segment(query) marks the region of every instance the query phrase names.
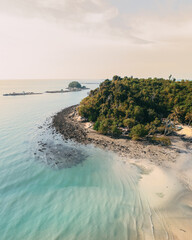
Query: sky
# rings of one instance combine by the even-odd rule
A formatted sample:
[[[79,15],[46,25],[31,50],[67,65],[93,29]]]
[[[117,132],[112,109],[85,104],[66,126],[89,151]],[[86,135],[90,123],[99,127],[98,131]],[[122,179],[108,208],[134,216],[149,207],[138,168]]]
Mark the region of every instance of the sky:
[[[167,78],[171,73],[175,78],[182,79],[192,79],[192,0],[186,0],[69,0],[0,0],[0,79],[99,79],[112,78],[113,75],[143,77],[163,77]]]

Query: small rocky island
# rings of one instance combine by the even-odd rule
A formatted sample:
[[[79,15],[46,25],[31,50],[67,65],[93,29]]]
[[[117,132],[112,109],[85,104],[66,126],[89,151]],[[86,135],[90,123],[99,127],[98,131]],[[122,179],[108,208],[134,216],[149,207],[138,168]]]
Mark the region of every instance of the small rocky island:
[[[79,91],[88,89],[90,88],[86,88],[86,87],[81,85],[79,82],[75,81],[74,81],[70,83],[69,84],[67,89],[69,89],[69,91]]]

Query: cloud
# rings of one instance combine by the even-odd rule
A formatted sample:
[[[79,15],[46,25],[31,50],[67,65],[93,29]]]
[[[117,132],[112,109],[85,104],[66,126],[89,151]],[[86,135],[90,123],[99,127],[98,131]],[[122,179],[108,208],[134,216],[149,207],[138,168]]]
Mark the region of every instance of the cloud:
[[[180,27],[177,32],[180,34],[181,29],[186,27],[191,20],[192,4],[190,0],[183,0],[182,2],[179,0],[145,0],[147,1],[138,0],[134,1],[130,0],[67,0],[1,0],[0,5],[0,12],[3,13],[25,17],[26,19],[37,18],[50,22],[54,22],[63,26],[63,28],[81,32],[97,38],[107,38],[116,41],[121,41],[128,44],[150,44],[165,40],[167,33],[167,41],[171,36],[175,37],[175,25]],[[185,32],[183,37],[187,38],[187,33]]]
[[[97,0],[5,0],[0,2],[1,11],[3,10],[8,13],[14,13],[31,17],[37,17],[46,18],[50,17],[53,19],[61,20],[65,22],[74,22],[78,23],[83,22],[91,15],[96,18],[101,20],[108,20],[114,17],[117,13],[117,9],[109,4],[105,1]],[[99,18],[97,18],[98,14]]]
[[[15,14],[29,19],[34,18],[39,18],[51,22],[53,21],[59,24],[63,25],[64,28],[87,33],[95,37],[111,38],[111,40],[117,41],[118,39],[139,44],[144,44],[150,42],[145,40],[140,37],[134,36],[128,22],[125,25],[124,20],[124,15],[119,13],[118,6],[115,6],[107,0],[5,0],[0,2],[0,11],[10,15]]]

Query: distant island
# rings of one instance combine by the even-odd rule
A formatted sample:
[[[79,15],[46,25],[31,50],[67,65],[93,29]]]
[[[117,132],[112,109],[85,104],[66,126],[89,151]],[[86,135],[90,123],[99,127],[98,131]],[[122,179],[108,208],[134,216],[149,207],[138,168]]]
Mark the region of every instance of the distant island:
[[[58,90],[47,91],[44,93],[64,93],[78,91],[90,89],[85,87],[86,86],[81,86],[81,84],[79,82],[75,81],[74,81],[70,83],[69,84],[67,88],[67,90],[62,90],[64,89]],[[3,94],[3,96],[14,96],[29,95],[44,94],[42,93],[27,92],[23,91],[24,92],[18,93],[15,92],[11,93]]]
[[[87,87],[81,85],[79,82],[75,81],[74,81],[70,83],[69,82],[68,89],[71,91],[79,91],[87,89],[88,89],[90,88],[85,88]]]
[[[64,90],[63,89],[59,90],[47,91],[44,93],[65,93],[70,91],[68,90]]]
[[[38,95],[43,93],[26,92],[22,91],[24,92],[19,93],[13,92],[14,93],[3,94],[3,96],[15,96],[28,95]]]

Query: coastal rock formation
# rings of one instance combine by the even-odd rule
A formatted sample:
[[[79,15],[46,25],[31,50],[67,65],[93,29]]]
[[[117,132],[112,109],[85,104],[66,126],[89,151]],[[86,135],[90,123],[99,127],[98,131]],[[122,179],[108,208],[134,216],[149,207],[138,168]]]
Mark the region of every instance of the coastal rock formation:
[[[40,141],[39,146],[38,153],[35,153],[36,157],[38,160],[54,169],[70,168],[77,165],[78,164],[82,163],[87,157],[87,155],[81,150],[73,146],[70,146],[66,144],[55,144],[52,142],[50,142],[46,144]]]
[[[77,105],[65,109],[58,113],[53,117],[53,126],[55,127],[56,131],[62,134],[66,140],[70,139],[80,143],[87,143],[87,131],[81,126],[77,120],[75,121],[74,117],[76,113],[76,109]]]
[[[90,122],[89,125],[84,119],[80,118],[76,109],[78,105],[76,105],[71,107],[67,108],[56,114],[53,118],[52,126],[56,129],[56,131],[63,135],[66,140],[70,139],[83,144],[93,144],[98,147],[112,151],[117,153],[124,157],[128,157],[134,159],[147,159],[151,161],[155,162],[159,165],[162,165],[164,161],[168,160],[169,161],[174,162],[178,154],[177,149],[173,146],[167,147],[153,144],[147,141],[136,142],[125,138],[111,138],[113,137],[103,135],[92,129]]]
[[[52,129],[52,124],[51,126],[50,121],[51,119],[47,119],[44,124],[43,126],[39,126],[38,129],[38,139],[36,139],[35,150],[33,150],[34,157],[40,162],[54,169],[70,168],[79,164],[86,160],[88,156],[87,152],[79,145],[75,144],[72,143],[74,142],[67,141],[63,141],[62,135],[56,133],[56,131]],[[68,131],[72,130],[71,127]]]

